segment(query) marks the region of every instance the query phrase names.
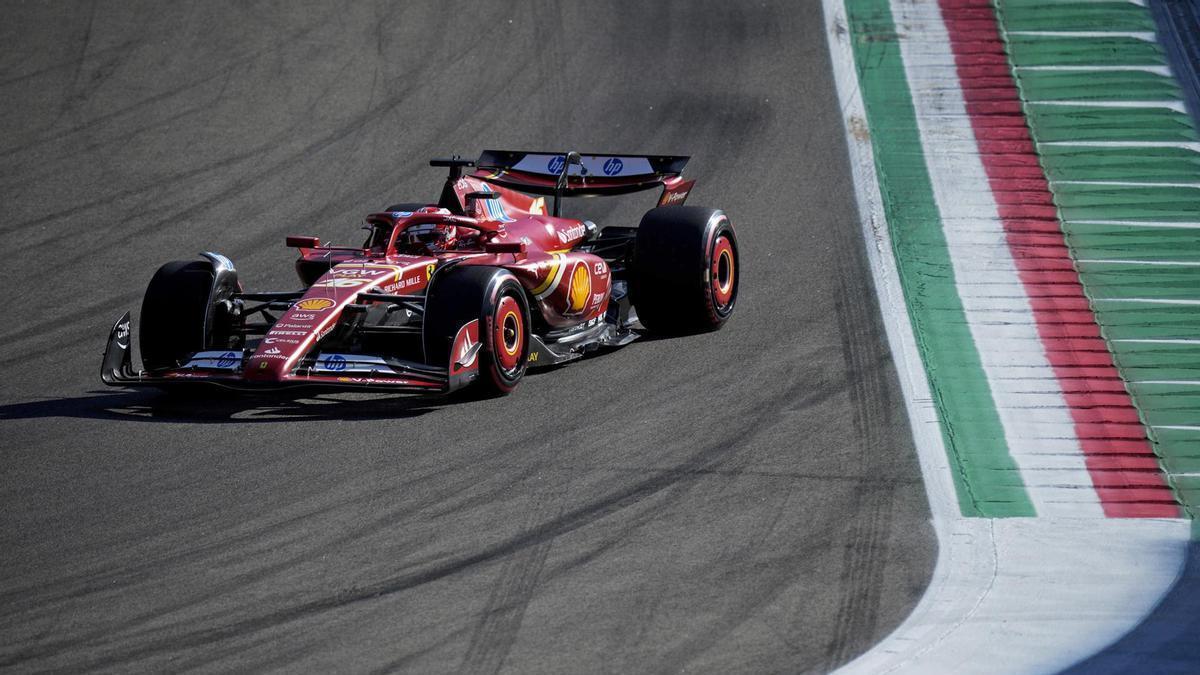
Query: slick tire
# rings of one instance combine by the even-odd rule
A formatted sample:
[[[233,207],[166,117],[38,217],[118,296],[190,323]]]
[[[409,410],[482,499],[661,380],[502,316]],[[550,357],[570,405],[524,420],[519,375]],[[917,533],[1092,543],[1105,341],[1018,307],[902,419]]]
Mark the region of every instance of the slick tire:
[[[207,341],[204,326],[213,279],[212,265],[207,261],[173,261],[165,264],[155,273],[146,290],[141,308],[139,336],[143,365],[149,372],[177,367],[192,354],[205,348]]]
[[[460,328],[477,319],[480,346],[478,354],[478,377],[466,391],[468,396],[491,397],[506,395],[516,387],[526,371],[530,347],[530,310],[524,289],[510,272],[495,267],[467,266],[448,269],[435,275],[426,299],[423,331],[426,362],[432,365],[449,365],[456,356],[451,353],[454,340]]]
[[[733,314],[739,289],[740,267],[737,241],[732,224],[723,211],[691,206],[671,206],[652,209],[645,214],[638,228],[630,274],[630,296],[640,321],[651,332],[663,335],[678,335],[719,329]]]

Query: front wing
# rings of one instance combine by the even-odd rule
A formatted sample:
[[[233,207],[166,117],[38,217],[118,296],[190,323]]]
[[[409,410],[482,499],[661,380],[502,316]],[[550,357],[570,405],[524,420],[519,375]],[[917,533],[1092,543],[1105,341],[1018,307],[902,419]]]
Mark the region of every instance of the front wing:
[[[449,368],[440,368],[423,364],[369,356],[332,354],[318,356],[314,366],[274,381],[259,381],[246,379],[239,369],[245,355],[239,350],[197,352],[185,365],[170,370],[151,372],[136,370],[132,367],[130,316],[127,311],[114,325],[110,333],[102,363],[101,380],[109,386],[142,386],[169,387],[206,385],[244,391],[316,388],[328,390],[361,390],[436,394],[447,393],[466,385],[477,376],[478,342]]]

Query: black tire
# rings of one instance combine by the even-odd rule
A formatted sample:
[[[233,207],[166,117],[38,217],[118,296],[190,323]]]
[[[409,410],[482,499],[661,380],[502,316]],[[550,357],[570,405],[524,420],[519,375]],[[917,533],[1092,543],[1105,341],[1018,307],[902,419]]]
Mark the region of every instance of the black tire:
[[[426,362],[432,365],[445,366],[450,364],[453,342],[460,328],[472,320],[479,320],[479,377],[470,386],[470,393],[482,396],[497,396],[509,394],[517,385],[526,371],[530,346],[530,311],[524,289],[511,273],[501,268],[477,266],[451,268],[435,275],[426,299],[423,329]]]
[[[675,335],[719,329],[729,318],[735,309],[740,277],[740,263],[735,233],[727,216],[720,210],[686,206],[671,206],[652,209],[645,214],[638,228],[630,274],[630,296],[640,321],[651,332],[666,335]]]
[[[207,261],[172,261],[160,267],[151,280],[144,295],[140,317],[140,348],[144,366],[149,372],[176,367],[192,354],[205,348],[209,339],[205,332],[205,321],[213,278],[212,264]]]
[[[387,206],[383,211],[386,212],[394,212],[398,211],[403,212],[413,212],[428,205],[424,204],[416,203],[398,203]]]

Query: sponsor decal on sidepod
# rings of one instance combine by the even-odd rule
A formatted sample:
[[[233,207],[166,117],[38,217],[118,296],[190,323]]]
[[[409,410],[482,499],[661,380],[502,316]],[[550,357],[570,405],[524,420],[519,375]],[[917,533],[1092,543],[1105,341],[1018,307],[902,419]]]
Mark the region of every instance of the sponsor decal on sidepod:
[[[576,225],[563,230],[558,231],[558,237],[561,243],[566,243],[571,240],[580,238],[584,236],[586,232],[586,230],[583,225]]]

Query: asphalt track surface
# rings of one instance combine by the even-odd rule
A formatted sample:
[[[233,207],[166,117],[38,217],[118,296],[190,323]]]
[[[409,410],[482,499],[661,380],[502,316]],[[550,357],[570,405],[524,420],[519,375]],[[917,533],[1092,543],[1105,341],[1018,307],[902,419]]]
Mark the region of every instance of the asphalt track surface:
[[[853,658],[901,621],[927,584],[936,547],[909,432],[866,268],[818,3],[719,3],[176,3],[5,3],[0,39],[0,193],[5,263],[0,362],[0,665],[19,670],[227,670],[477,672],[821,671]],[[249,289],[282,290],[296,286],[284,234],[315,234],[339,243],[357,242],[362,214],[393,201],[434,200],[443,176],[426,159],[485,147],[692,154],[693,203],[725,208],[738,228],[745,274],[737,314],[721,333],[645,342],[527,379],[509,399],[461,403],[360,395],[179,403],[153,392],[104,389],[98,382],[99,352],[115,317],[139,306],[143,287],[159,263],[212,249],[234,258]],[[603,224],[634,224],[650,198],[570,204]]]

